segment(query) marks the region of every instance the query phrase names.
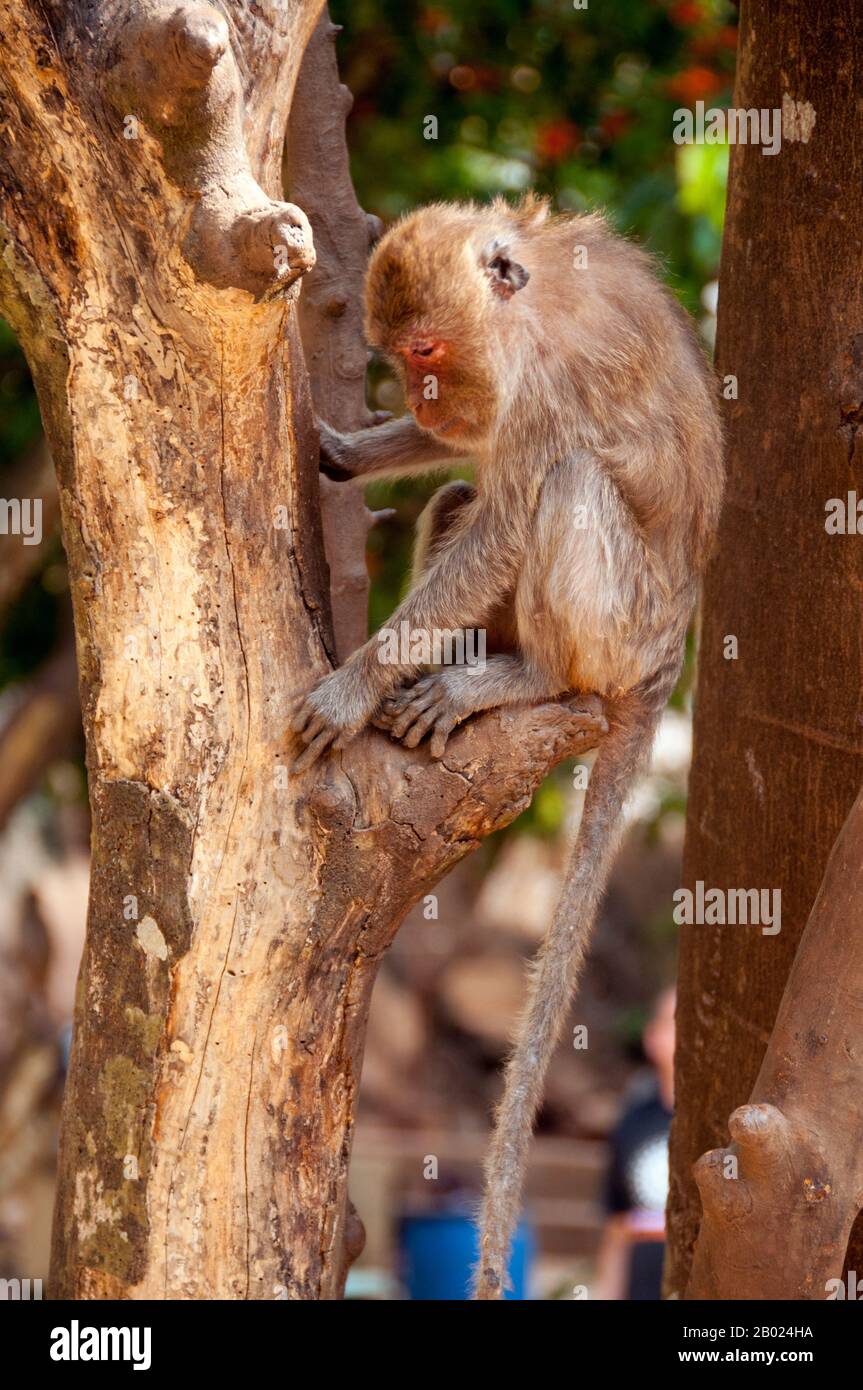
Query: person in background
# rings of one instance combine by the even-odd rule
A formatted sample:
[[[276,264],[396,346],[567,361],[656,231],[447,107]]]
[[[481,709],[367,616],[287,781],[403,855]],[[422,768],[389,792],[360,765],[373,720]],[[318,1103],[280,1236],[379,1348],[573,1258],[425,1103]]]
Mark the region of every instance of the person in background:
[[[636,1085],[611,1136],[611,1157],[605,1192],[606,1221],[598,1255],[596,1296],[602,1300],[660,1300],[665,1232],[665,1210],[668,1188],[668,1141],[673,1105],[673,1065],[675,1038],[675,992],[672,987],[658,996],[641,1039],[653,1073]]]

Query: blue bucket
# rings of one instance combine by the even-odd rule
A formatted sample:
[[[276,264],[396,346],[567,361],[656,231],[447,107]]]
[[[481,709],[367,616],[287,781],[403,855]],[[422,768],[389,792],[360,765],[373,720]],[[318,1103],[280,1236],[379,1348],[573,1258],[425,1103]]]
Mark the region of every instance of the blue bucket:
[[[399,1228],[399,1243],[401,1278],[411,1300],[424,1301],[463,1301],[468,1299],[471,1277],[478,1258],[478,1229],[469,1215],[445,1212],[403,1216]],[[519,1226],[514,1239],[509,1267],[509,1276],[512,1286],[505,1296],[508,1300],[526,1300],[534,1248],[533,1234],[524,1220]]]

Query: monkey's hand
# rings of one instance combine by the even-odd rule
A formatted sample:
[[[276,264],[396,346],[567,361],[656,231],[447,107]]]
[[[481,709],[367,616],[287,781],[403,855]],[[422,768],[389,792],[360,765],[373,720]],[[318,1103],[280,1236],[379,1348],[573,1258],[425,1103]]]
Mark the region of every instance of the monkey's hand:
[[[331,744],[335,750],[344,748],[371,719],[381,698],[381,691],[365,678],[362,671],[349,662],[320,681],[306,694],[296,697],[292,703],[290,728],[306,747],[292,765],[291,771],[298,774],[310,767]]]
[[[349,481],[355,476],[350,467],[350,436],[342,434],[318,418],[318,426],[320,441],[319,468],[332,481]]]
[[[415,748],[431,729],[430,751],[432,758],[439,759],[443,756],[449,736],[456,726],[474,712],[475,706],[470,695],[470,679],[460,670],[425,676],[411,687],[402,688],[383,701],[374,723],[409,748]]]
[[[392,413],[385,410],[373,411],[371,427],[352,434],[339,432],[318,417],[317,423],[320,443],[319,460],[320,470],[330,479],[337,482],[348,481],[368,471],[369,467],[369,437],[377,427],[392,419]],[[379,452],[372,443],[371,461],[374,462]]]

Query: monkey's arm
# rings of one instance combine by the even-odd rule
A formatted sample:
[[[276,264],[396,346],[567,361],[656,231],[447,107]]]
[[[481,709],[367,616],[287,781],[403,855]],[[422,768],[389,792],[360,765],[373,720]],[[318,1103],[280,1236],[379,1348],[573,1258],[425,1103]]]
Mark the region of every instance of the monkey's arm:
[[[418,426],[411,414],[350,434],[338,432],[319,419],[320,443],[320,466],[325,475],[337,482],[422,471],[429,471],[448,466],[464,455],[454,446],[450,446]]]
[[[386,630],[398,634],[403,630],[431,635],[436,631],[481,627],[510,589],[522,564],[529,526],[529,509],[524,503],[525,478],[517,480],[522,497],[510,497],[504,488],[474,511],[471,524],[444,545],[434,563],[391,617]],[[311,692],[297,698],[291,728],[308,745],[294,765],[294,771],[305,771],[330,744],[343,748],[374,715],[384,697],[421,668],[421,662],[392,660],[379,634],[351,656],[343,666],[319,682]]]

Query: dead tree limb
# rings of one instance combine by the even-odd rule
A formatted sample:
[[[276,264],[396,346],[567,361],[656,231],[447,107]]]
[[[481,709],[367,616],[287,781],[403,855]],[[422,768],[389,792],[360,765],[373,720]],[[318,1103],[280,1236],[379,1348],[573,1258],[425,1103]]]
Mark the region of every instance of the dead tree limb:
[[[748,1103],[735,1110],[729,1119],[730,1147],[706,1153],[694,1167],[704,1211],[686,1295],[687,1299],[818,1300],[827,1297],[827,1280],[841,1278],[850,1231],[863,1205],[863,1106],[863,793],[859,794],[830,855],[823,881],[798,949],[763,1063]]]

